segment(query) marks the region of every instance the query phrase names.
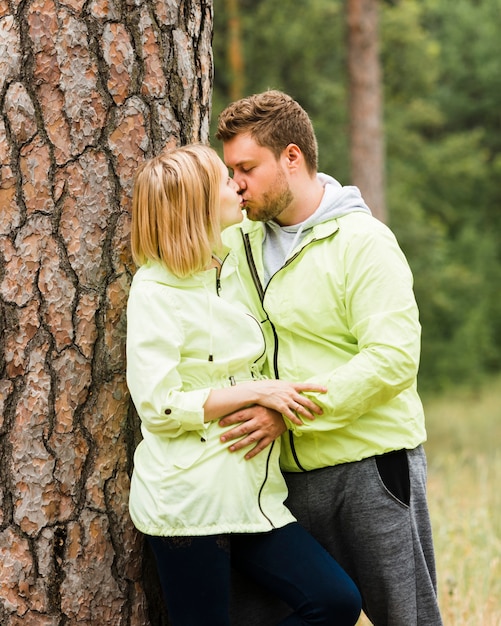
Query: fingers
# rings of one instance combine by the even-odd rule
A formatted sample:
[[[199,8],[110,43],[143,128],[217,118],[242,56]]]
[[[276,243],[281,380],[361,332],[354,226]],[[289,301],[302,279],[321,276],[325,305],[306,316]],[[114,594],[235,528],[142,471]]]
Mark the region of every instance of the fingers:
[[[225,416],[219,420],[219,425],[223,427],[239,424],[253,418],[255,414],[255,410],[252,406],[246,409],[242,409],[231,414]]]
[[[310,419],[314,419],[314,416],[305,409],[301,404],[295,402],[290,406],[285,406],[283,411],[283,415],[288,418],[292,422],[298,425],[302,425],[303,421],[299,416],[299,414]]]
[[[303,421],[297,414],[298,411],[294,412],[294,410],[288,409],[283,414],[284,416],[288,418],[289,421],[299,426],[303,425]],[[314,419],[313,415],[308,419]]]
[[[238,440],[231,444],[228,449],[231,452],[235,452],[256,443],[254,448],[245,455],[245,459],[253,457],[269,445],[273,441],[273,437],[268,434],[261,433],[260,431],[254,431],[247,434],[243,432],[237,432],[242,430],[240,429],[233,429],[220,438],[222,442],[231,441],[238,438]]]
[[[224,433],[220,438],[223,443],[237,439],[241,438],[249,433],[249,431],[245,423],[240,425]],[[221,420],[220,423],[221,425]]]
[[[228,449],[232,453],[255,444],[254,447],[245,454],[246,459],[252,458],[266,448],[286,430],[286,426],[283,419],[280,414],[272,412],[268,421],[264,423],[258,418],[244,422],[233,428],[221,435],[220,439],[223,443],[228,442],[232,442]]]
[[[245,455],[245,460],[249,460],[254,457],[260,452],[265,449],[270,445],[273,440],[271,439],[264,438],[253,448],[248,452]]]
[[[316,415],[323,415],[323,409],[306,396],[299,395],[293,399],[293,403],[287,407],[291,411],[295,414],[307,419],[314,420]],[[284,413],[293,421],[297,423],[288,412]]]
[[[257,433],[254,432],[234,443],[229,447],[229,452],[234,452],[256,443],[257,446],[266,439],[268,443],[263,446],[263,449],[272,440],[268,437],[263,437]]]

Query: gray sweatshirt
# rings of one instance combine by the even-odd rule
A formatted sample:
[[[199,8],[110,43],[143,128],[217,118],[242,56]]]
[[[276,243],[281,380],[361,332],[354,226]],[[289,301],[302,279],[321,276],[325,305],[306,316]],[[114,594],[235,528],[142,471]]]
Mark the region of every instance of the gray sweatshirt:
[[[317,224],[356,211],[362,211],[370,214],[370,210],[364,201],[358,188],[354,186],[342,186],[336,179],[318,172],[318,177],[324,188],[324,195],[316,211],[303,222],[289,226],[281,226],[274,221],[265,222],[265,235],[263,243],[263,251],[265,274],[265,283],[267,284],[272,275],[281,268],[290,254],[306,235],[311,228]]]

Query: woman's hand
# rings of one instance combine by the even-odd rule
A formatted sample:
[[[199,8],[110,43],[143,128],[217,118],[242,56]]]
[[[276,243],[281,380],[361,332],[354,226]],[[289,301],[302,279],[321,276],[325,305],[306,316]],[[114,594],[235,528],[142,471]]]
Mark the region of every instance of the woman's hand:
[[[312,419],[323,413],[322,409],[302,393],[309,392],[327,393],[327,387],[309,383],[293,383],[286,381],[272,379],[241,383],[229,389],[234,389],[234,396],[238,393],[250,401],[251,406],[247,405],[235,411],[229,412],[218,421],[221,427],[235,426],[230,430],[225,432],[220,438],[223,443],[232,442],[229,449],[232,453],[252,445],[254,446],[245,454],[245,459],[250,459],[266,448],[287,429],[282,416],[286,416],[290,421],[298,425],[303,423],[301,417]]]
[[[274,379],[267,379],[238,384],[239,388],[247,387],[251,395],[255,396],[253,403],[272,409],[280,413],[286,417],[292,422],[298,425],[302,424],[301,418],[306,418],[312,420],[318,415],[322,414],[322,409],[309,398],[302,393],[309,392],[327,393],[327,387],[309,383],[295,383],[287,381]]]
[[[312,400],[303,394],[307,392],[326,393],[327,387],[312,383],[295,383],[282,380],[268,379],[238,383],[237,385],[211,390],[204,405],[204,418],[206,422],[215,420],[250,406],[257,405],[274,410],[281,414],[295,424],[299,425],[303,423],[302,418],[313,420],[316,415],[322,415],[322,409]]]

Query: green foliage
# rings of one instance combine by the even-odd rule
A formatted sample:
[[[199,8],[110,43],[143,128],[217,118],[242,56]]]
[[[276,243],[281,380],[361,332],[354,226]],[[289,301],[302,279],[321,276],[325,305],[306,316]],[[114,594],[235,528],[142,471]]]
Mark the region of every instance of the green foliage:
[[[498,370],[501,365],[499,285],[501,276],[500,231],[499,163],[499,109],[492,104],[501,97],[500,75],[494,77],[493,64],[486,51],[501,48],[491,23],[500,23],[500,0],[486,0],[482,2],[437,0],[418,1],[409,0],[385,8],[383,24],[383,57],[385,66],[386,116],[388,155],[388,199],[392,225],[413,268],[423,327],[423,345],[421,383],[424,388],[444,387],[455,381],[475,383],[487,372]]]
[[[475,385],[484,374],[501,370],[501,159],[501,36],[501,0],[396,0],[381,3],[381,56],[383,69],[387,167],[387,198],[390,221],[413,270],[423,329],[423,345],[420,383],[422,390],[446,387],[455,381]],[[240,0],[246,94],[277,87],[293,95],[310,112],[319,141],[320,168],[348,184],[348,158],[345,1],[339,0]],[[214,54],[215,60],[214,119],[229,99],[225,51],[227,32],[224,0],[214,0],[215,16]]]

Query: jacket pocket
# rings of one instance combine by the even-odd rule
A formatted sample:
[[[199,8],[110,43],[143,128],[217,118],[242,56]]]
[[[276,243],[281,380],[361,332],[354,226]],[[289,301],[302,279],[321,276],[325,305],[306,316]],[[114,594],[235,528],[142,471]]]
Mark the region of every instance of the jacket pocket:
[[[188,469],[197,463],[206,450],[208,443],[208,434],[204,431],[189,431],[173,439],[169,447],[168,453],[171,457],[170,460],[175,467],[179,469]]]

